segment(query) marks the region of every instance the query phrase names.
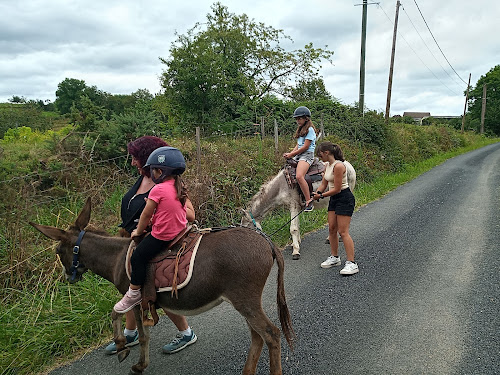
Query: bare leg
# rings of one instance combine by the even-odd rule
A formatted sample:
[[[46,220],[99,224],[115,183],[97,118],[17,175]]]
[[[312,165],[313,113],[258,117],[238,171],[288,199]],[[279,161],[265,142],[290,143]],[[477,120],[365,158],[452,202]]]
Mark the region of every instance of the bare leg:
[[[296,175],[297,181],[299,185],[304,196],[306,203],[310,198],[310,194],[309,187],[305,179],[305,175],[308,171],[310,164],[303,160],[300,160],[297,165],[296,171]]]
[[[133,310],[131,310],[125,313],[125,327],[130,330],[134,330],[138,327],[137,326]]]
[[[352,239],[349,233],[349,228],[351,220],[351,216],[340,215],[336,215],[337,219],[338,227],[338,231],[343,241],[346,253],[346,259],[349,261],[354,262],[354,244]]]
[[[339,245],[338,234],[337,236],[338,229],[337,216],[334,211],[328,211],[329,236],[329,240],[331,251],[331,255],[337,257],[338,255],[338,249]]]
[[[189,326],[187,320],[185,316],[175,314],[164,309],[165,314],[166,314],[175,325],[179,331],[183,331],[187,330]]]

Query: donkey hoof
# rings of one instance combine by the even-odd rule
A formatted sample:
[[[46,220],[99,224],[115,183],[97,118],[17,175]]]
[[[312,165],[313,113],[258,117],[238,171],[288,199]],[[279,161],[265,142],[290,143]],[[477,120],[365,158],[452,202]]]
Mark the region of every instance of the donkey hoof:
[[[132,367],[129,372],[129,375],[139,375],[143,374],[143,370],[139,369],[137,364],[133,366]]]
[[[126,348],[119,352],[117,356],[120,363],[127,358],[130,353],[130,349],[128,348]]]

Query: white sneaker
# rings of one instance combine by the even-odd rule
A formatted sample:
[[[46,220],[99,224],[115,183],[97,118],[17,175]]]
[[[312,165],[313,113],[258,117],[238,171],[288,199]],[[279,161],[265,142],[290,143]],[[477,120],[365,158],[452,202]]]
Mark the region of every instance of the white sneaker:
[[[340,257],[337,256],[337,257],[330,255],[322,264],[321,262],[321,267],[324,268],[330,268],[341,264],[341,260]]]
[[[344,268],[340,271],[340,274],[345,275],[352,275],[359,272],[359,269],[357,264],[353,262],[349,261],[346,261]]]

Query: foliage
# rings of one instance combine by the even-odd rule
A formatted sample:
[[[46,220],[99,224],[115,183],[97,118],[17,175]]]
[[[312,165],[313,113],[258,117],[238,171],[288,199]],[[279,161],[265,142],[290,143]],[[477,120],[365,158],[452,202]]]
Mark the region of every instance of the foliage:
[[[486,108],[484,124],[484,131],[488,134],[500,135],[500,65],[497,65],[484,75],[478,80],[475,87],[470,90],[469,95],[469,102],[467,120],[467,128],[479,132],[480,129],[483,93],[483,85],[486,85]]]
[[[110,339],[111,331],[109,312],[119,296],[111,285],[96,275],[88,274],[82,283],[70,286],[62,282],[60,265],[55,255],[54,244],[27,225],[28,221],[65,228],[72,223],[87,197],[92,197],[93,207],[91,225],[116,234],[121,197],[136,178],[127,167],[124,152],[125,143],[116,151],[121,157],[115,160],[102,160],[97,150],[104,149],[104,136],[90,138],[88,133],[77,133],[72,126],[58,131],[37,132],[29,128],[11,129],[0,143],[0,182],[2,189],[0,201],[0,298],[3,308],[0,318],[0,339],[5,345],[0,357],[0,369],[21,375],[39,373],[58,361],[73,357],[84,350]],[[239,211],[258,190],[262,183],[277,172],[283,162],[282,153],[294,146],[295,141],[288,132],[279,137],[279,148],[275,151],[273,137],[219,137],[201,138],[202,159],[198,163],[196,143],[192,137],[169,137],[166,141],[183,151],[189,166],[183,176],[189,188],[200,226],[216,226],[237,223],[240,219]],[[478,145],[493,141],[466,133],[460,134],[449,127],[392,124],[384,130],[393,140],[394,146],[383,151],[375,142],[386,144],[376,137],[362,146],[359,134],[346,140],[333,131],[326,139],[339,144],[358,172],[357,201],[365,203],[380,196],[396,185],[385,182],[396,171],[407,171],[411,165],[444,151],[456,150],[463,145]],[[264,230],[270,234],[287,223],[290,214],[278,209],[274,215],[263,223]],[[307,231],[321,227],[325,223],[324,211],[313,212],[301,228]],[[127,116],[136,114],[136,120],[151,112],[151,107],[157,101],[139,102]],[[110,121],[131,136],[135,129],[134,123],[121,117]],[[286,103],[269,97],[265,102],[277,112],[290,113]],[[285,245],[289,237],[284,229],[275,238],[280,247]],[[316,103],[315,111],[329,108],[331,102]],[[339,111],[348,119],[349,114],[345,107],[338,106]],[[378,121],[378,114],[369,114],[370,121]],[[142,123],[143,130],[155,123]],[[369,181],[373,181],[375,189],[370,189]]]
[[[56,96],[55,105],[60,114],[66,114],[71,112],[71,108],[79,101],[81,96],[83,96],[86,87],[85,81],[72,78],[67,78],[58,84],[58,88],[56,92]]]
[[[268,94],[286,94],[292,82],[298,79],[310,80],[317,77],[320,62],[331,57],[332,51],[313,48],[312,44],[307,45],[302,49],[286,52],[279,43],[284,39],[290,39],[284,32],[251,20],[244,14],[240,16],[230,13],[226,7],[216,2],[212,7],[212,13],[207,15],[207,23],[197,24],[184,35],[180,35],[170,48],[170,59],[160,59],[167,67],[162,76],[162,82],[172,115],[185,125],[186,129],[193,130],[193,123],[215,131],[220,130],[218,124],[238,120],[241,109],[245,107],[252,107],[252,103]]]
[[[44,116],[42,110],[36,105],[32,103],[18,104],[9,104],[5,103],[0,106],[0,138],[2,138],[7,130],[11,128],[16,128],[26,126],[28,126],[35,130],[46,130],[50,128],[52,124],[51,118]]]
[[[310,80],[300,79],[294,87],[290,87],[285,89],[288,97],[297,102],[305,101],[324,100],[332,100],[332,96],[327,90],[325,86],[323,78],[315,78]]]

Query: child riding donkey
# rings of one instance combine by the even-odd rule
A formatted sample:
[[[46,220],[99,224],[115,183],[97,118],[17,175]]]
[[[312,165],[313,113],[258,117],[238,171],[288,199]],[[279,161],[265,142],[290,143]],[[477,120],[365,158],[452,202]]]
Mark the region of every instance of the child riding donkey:
[[[312,192],[310,189],[310,183],[306,179],[306,175],[310,167],[314,161],[314,155],[316,143],[316,129],[311,120],[311,112],[306,106],[301,106],[296,108],[293,115],[297,123],[297,129],[294,137],[297,138],[297,144],[291,152],[284,153],[283,156],[287,160],[287,164],[290,164],[290,159],[296,162],[296,179],[304,198],[304,202],[309,201]],[[304,211],[309,212],[314,209],[312,202],[305,206]]]

